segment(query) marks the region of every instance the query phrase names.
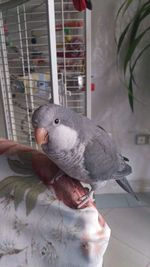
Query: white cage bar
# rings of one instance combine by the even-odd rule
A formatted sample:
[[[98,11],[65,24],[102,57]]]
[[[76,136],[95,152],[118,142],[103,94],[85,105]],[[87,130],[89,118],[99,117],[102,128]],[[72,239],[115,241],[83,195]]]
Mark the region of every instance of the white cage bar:
[[[72,0],[34,0],[2,1],[0,8],[1,12],[0,23],[0,78],[1,84],[0,88],[2,96],[4,113],[6,123],[7,137],[35,147],[34,135],[31,123],[32,112],[40,105],[50,102],[66,106],[81,114],[91,117],[91,50],[90,46],[91,40],[90,32],[91,28],[90,11],[83,12],[79,12],[74,8]]]

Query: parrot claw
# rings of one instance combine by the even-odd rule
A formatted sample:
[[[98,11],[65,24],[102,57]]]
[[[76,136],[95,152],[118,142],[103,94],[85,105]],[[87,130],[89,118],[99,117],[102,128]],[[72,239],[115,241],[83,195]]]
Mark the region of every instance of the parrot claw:
[[[85,195],[80,198],[81,202],[80,203],[77,207],[79,209],[83,207],[89,200],[93,200],[92,201],[94,200],[94,195],[93,197],[94,193],[94,190],[90,190],[92,191],[89,191],[89,193]]]
[[[64,172],[62,171],[58,171],[51,181],[51,184],[55,183],[54,182],[59,180],[64,174]]]

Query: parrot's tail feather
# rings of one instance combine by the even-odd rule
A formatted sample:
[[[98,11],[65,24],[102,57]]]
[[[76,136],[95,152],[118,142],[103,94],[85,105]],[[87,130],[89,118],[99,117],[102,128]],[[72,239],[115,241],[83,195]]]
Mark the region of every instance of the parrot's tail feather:
[[[125,177],[119,180],[117,178],[116,181],[124,190],[130,194],[138,201],[139,201],[138,197],[137,196],[130,185],[127,179]]]

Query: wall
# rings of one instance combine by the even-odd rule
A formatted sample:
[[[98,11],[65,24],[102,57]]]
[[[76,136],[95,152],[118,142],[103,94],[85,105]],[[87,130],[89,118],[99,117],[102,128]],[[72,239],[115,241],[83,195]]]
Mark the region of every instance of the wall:
[[[135,134],[143,132],[150,132],[150,95],[149,84],[150,80],[149,75],[150,66],[145,62],[147,58],[146,55],[144,63],[140,65],[137,75],[141,88],[137,89],[136,96],[142,103],[135,101],[135,110],[134,115],[130,110],[127,97],[127,91],[120,80],[120,76],[116,67],[116,48],[114,36],[115,28],[115,20],[114,20],[117,9],[119,5],[119,0],[93,0],[92,23],[92,74],[95,76],[93,80],[96,85],[96,91],[92,93],[92,116],[95,121],[100,124],[112,134],[115,141],[122,154],[129,158],[133,169],[133,174],[128,177],[133,187],[137,191],[150,191],[150,146],[148,145],[139,146],[135,145]],[[108,183],[100,192],[120,192],[119,186],[115,183]]]

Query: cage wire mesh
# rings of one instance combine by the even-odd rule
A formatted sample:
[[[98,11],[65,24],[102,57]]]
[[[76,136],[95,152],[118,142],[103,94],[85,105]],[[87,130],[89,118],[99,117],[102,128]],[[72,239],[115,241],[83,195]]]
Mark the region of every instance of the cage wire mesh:
[[[25,144],[35,147],[35,141],[31,121],[31,116],[34,109],[43,104],[52,101],[52,94],[50,62],[48,31],[48,25],[47,2],[42,0],[32,0],[17,6],[3,9],[0,13],[0,69],[1,91],[3,101],[4,113],[7,131],[9,139],[13,139]],[[86,41],[85,12],[79,12],[75,10],[72,1],[54,0],[55,17],[57,69],[58,73],[59,93],[59,98],[60,104],[67,106],[79,113],[86,115]]]
[[[63,104],[76,111],[77,112],[86,115],[85,103],[86,99],[85,89],[86,83],[85,85],[86,67],[86,41],[85,12],[78,12],[74,7],[72,1],[68,1],[56,0],[55,3],[56,32],[57,57],[58,67],[58,73],[63,80],[64,88],[64,97],[62,98],[64,102]]]

